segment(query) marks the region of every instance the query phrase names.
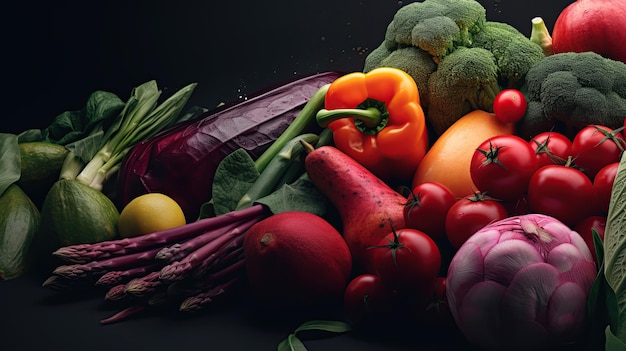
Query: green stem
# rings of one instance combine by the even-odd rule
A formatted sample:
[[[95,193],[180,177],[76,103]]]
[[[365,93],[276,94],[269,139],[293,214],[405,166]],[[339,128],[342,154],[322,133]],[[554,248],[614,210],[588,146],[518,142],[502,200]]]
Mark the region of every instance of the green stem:
[[[389,119],[389,112],[384,102],[371,98],[367,98],[355,108],[326,110],[327,109],[320,110],[316,117],[318,124],[323,127],[327,127],[329,123],[344,118],[349,118],[354,119],[356,129],[365,134],[375,135],[387,126]]]
[[[287,171],[294,162],[298,162],[300,155],[306,151],[300,140],[315,144],[319,139],[318,135],[311,133],[299,135],[292,139],[278,152],[258,178],[252,185],[238,203],[235,210],[238,210],[252,206],[255,201],[260,198],[269,194],[277,188],[278,183],[283,177]]]
[[[264,153],[259,156],[255,162],[255,166],[260,173],[264,170],[277,153],[292,139],[302,133],[315,119],[316,114],[324,105],[325,98],[330,84],[326,84],[318,89],[314,95],[309,99],[300,112],[285,130],[272,144]]]
[[[75,152],[70,151],[64,160],[61,169],[59,179],[68,180],[75,180],[78,175],[81,171],[84,168],[85,164]]]
[[[366,109],[339,109],[329,110],[323,109],[318,112],[317,119],[318,124],[323,127],[327,127],[331,122],[345,118],[351,118],[362,121],[368,128],[375,128],[381,123],[382,119],[381,111],[374,107],[370,107]]]
[[[544,21],[541,17],[534,17],[531,21],[531,30],[530,41],[535,43],[539,45],[542,49],[545,56],[549,56],[553,54],[552,39]]]

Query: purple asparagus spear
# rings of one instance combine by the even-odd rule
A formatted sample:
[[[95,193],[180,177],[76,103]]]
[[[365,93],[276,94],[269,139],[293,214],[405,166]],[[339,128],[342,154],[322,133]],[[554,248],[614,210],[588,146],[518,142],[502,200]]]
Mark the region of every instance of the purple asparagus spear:
[[[154,272],[148,273],[145,277],[135,278],[125,284],[125,292],[134,296],[139,297],[147,297],[152,295],[163,283],[159,278],[160,272],[155,270]]]
[[[95,285],[100,286],[104,286],[106,287],[128,282],[131,279],[139,277],[160,269],[163,265],[159,263],[154,263],[144,266],[132,267],[125,270],[110,271],[102,275],[95,283]]]
[[[162,249],[156,254],[155,259],[170,263],[173,262],[178,261],[209,242],[227,233],[240,225],[240,222],[235,222],[226,226],[208,231],[197,236],[187,241],[180,243],[176,243]]]
[[[146,265],[143,263],[154,261],[154,256],[161,248],[156,248],[145,251],[116,257],[100,261],[93,261],[83,264],[62,265],[57,267],[52,273],[58,275],[72,279],[79,279],[101,275],[109,271],[124,269],[141,265]]]
[[[91,244],[79,244],[62,247],[53,252],[53,255],[68,262],[78,264],[82,264],[97,260],[101,260],[126,255],[131,253],[144,251],[156,247],[162,248],[167,245],[193,238],[199,234],[250,218],[256,218],[260,216],[266,216],[267,212],[263,205],[255,205],[248,208],[231,212],[215,217],[206,218],[178,227],[164,230],[131,238],[118,239]]]
[[[191,296],[182,301],[180,305],[179,310],[185,312],[190,312],[197,311],[207,306],[214,301],[214,299],[224,294],[234,287],[237,282],[239,282],[239,278],[233,278],[223,283],[213,286],[207,290],[199,293],[193,296]]]
[[[258,218],[246,221],[236,228],[225,234],[213,240],[199,248],[179,261],[174,262],[162,268],[160,272],[160,279],[166,281],[173,281],[180,280],[187,276],[197,267],[202,264],[205,259],[216,259],[221,253],[220,249],[232,239],[244,235],[247,230],[255,223],[258,222]]]

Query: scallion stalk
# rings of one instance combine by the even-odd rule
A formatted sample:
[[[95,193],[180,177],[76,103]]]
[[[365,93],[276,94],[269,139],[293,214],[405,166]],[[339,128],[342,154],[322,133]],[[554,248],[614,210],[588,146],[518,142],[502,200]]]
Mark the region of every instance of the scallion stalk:
[[[175,123],[181,111],[198,83],[190,84],[181,89],[158,106],[158,100],[161,95],[155,81],[149,81],[135,88],[115,123],[117,127],[111,127],[103,137],[103,145],[99,150],[76,177],[77,180],[96,189],[101,190],[105,181],[118,170],[123,159],[133,146],[140,142],[148,139]]]

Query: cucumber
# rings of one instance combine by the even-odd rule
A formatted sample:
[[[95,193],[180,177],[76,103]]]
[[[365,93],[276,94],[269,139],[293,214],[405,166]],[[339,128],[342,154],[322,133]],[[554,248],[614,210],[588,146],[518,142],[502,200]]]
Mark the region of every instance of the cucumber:
[[[40,213],[38,209],[22,189],[14,183],[8,187],[6,191],[0,197],[0,279],[4,280],[15,279],[27,272],[32,262],[31,251],[31,245],[35,237],[40,221]]]
[[[47,194],[42,205],[40,231],[41,241],[46,244],[45,249],[49,254],[60,247],[77,244],[100,242],[119,238],[117,224],[119,217],[119,211],[111,199],[101,192],[75,180],[62,179],[55,182]]]
[[[21,176],[17,183],[36,205],[40,208],[47,193],[51,187],[59,178],[61,168],[69,150],[61,145],[48,142],[37,141],[35,142],[26,142],[18,144],[21,161]]]

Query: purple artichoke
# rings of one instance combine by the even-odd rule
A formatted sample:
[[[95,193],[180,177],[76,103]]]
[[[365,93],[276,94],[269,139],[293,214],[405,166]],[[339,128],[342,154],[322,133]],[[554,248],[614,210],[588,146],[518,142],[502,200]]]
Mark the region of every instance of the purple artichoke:
[[[449,267],[447,278],[447,297],[452,315],[461,331],[470,342],[488,350],[534,350],[576,342],[583,332],[587,322],[586,305],[587,297],[597,273],[597,269],[589,248],[580,235],[553,217],[539,214],[529,214],[507,218],[490,224],[480,230],[467,240],[454,256]]]

